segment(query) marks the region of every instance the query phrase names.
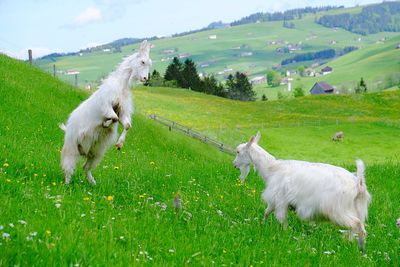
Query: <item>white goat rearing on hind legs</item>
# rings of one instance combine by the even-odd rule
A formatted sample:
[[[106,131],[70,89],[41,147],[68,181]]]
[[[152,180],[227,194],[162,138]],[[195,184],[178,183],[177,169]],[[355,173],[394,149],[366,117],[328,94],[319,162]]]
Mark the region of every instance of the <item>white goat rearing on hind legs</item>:
[[[258,145],[260,132],[247,143],[238,145],[237,150],[237,155],[233,163],[235,167],[240,168],[241,174],[240,178],[243,183],[249,172],[251,164],[260,173],[267,185],[262,194],[262,198],[267,204],[264,216],[264,221],[271,212],[275,211],[275,216],[283,226],[287,227],[287,213],[289,205],[294,207],[298,216],[302,219],[308,220],[318,217],[324,217],[340,225],[351,229],[350,239],[356,233],[358,233],[358,247],[364,253],[364,248],[366,233],[364,224],[368,213],[368,208],[371,198],[367,190],[364,176],[365,166],[361,160],[356,160],[357,171],[355,175],[340,167],[327,164],[292,160],[278,160]]]
[[[98,90],[76,108],[70,115],[66,125],[62,124],[60,127],[65,131],[64,145],[61,154],[61,165],[64,172],[66,184],[70,183],[71,177],[80,155],[86,157],[86,162],[84,165],[84,170],[88,180],[92,184],[97,184],[90,171],[97,166],[102,159],[107,148],[116,140],[118,132],[118,121],[123,126],[123,130],[115,146],[119,149],[123,146],[127,132],[131,126],[131,115],[133,111],[132,98],[130,90],[134,83],[138,81],[145,82],[148,78],[149,69],[152,63],[149,57],[150,45],[147,41],[143,41],[138,52],[128,57],[121,63],[117,69],[113,72],[103,81]]]

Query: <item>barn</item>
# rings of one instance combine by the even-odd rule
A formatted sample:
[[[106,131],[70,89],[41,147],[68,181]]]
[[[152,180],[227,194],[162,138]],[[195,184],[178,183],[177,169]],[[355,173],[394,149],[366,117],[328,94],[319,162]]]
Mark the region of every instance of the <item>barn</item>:
[[[334,91],[334,87],[330,85],[326,82],[325,81],[321,81],[316,83],[315,83],[313,87],[311,88],[310,92],[312,95],[319,94],[332,94]]]

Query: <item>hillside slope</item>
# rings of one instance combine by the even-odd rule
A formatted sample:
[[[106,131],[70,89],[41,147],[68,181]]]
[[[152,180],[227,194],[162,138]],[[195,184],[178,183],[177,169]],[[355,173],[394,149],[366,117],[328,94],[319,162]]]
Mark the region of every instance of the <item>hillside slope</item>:
[[[326,49],[342,49],[347,46],[355,46],[364,48],[383,39],[391,39],[399,34],[388,32],[364,36],[346,31],[342,29],[334,29],[326,28],[314,22],[316,18],[325,14],[335,14],[338,10],[328,12],[321,12],[314,15],[307,15],[298,20],[294,20],[295,29],[289,29],[282,26],[282,21],[276,21],[242,25],[228,28],[212,30],[174,38],[165,38],[153,41],[154,47],[150,53],[154,63],[153,68],[163,73],[167,65],[174,56],[190,57],[197,63],[199,72],[208,74],[213,73],[220,79],[235,71],[245,72],[252,77],[256,75],[265,75],[267,69],[271,69],[275,65],[279,64],[282,60],[293,56],[293,54],[318,51]],[[50,72],[53,72],[53,63],[57,69],[62,72],[71,69],[79,70],[79,85],[83,86],[89,83],[96,83],[113,69],[121,60],[125,56],[133,53],[137,45],[122,46],[122,53],[115,53],[99,51],[91,53],[84,53],[80,55],[55,58],[53,62],[48,60],[36,62],[40,67]],[[281,53],[276,50],[286,48],[290,45],[301,48],[301,50],[295,50],[290,53]],[[73,81],[73,77],[59,74],[62,79]],[[380,73],[385,73],[379,69],[375,69]],[[346,12],[347,8],[339,11]],[[358,66],[353,64],[353,68]]]
[[[93,187],[88,184],[80,169],[75,173],[72,186],[63,185],[59,162],[59,151],[62,144],[62,132],[57,126],[87,95],[56,80],[36,68],[0,55],[0,196],[0,266],[22,265],[91,266],[127,266],[142,265],[173,266],[191,264],[196,266],[227,265],[364,265],[371,266],[390,264],[399,265],[400,236],[393,216],[400,213],[397,197],[400,193],[398,185],[399,167],[397,162],[368,166],[368,185],[375,198],[369,214],[367,257],[360,257],[356,244],[343,239],[337,226],[329,224],[308,225],[298,220],[292,212],[289,217],[289,229],[283,231],[275,218],[270,217],[265,225],[259,224],[265,207],[259,197],[265,185],[252,173],[244,186],[237,182],[238,171],[233,169],[231,163],[232,158],[198,142],[154,124],[141,115],[136,114],[123,151],[110,150],[101,164],[94,172],[98,185]],[[178,191],[183,207],[176,212],[171,204]]]

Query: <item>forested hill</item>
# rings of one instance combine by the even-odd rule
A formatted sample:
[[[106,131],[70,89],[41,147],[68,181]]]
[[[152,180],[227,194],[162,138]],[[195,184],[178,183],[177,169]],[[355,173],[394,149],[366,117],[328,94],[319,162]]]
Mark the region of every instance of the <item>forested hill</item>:
[[[317,23],[330,28],[339,27],[352,32],[364,35],[382,32],[400,32],[400,2],[396,1],[397,2],[386,2],[379,4],[363,7],[361,12],[356,14],[345,13],[334,15],[325,15],[318,19]]]

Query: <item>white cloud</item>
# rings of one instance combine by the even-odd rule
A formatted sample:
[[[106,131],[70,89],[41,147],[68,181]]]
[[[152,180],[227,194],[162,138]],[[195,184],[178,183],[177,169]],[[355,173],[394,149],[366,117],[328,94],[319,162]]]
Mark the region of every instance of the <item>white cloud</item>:
[[[76,17],[75,18],[72,24],[72,26],[82,26],[95,22],[101,21],[103,18],[103,16],[101,10],[95,7],[89,7],[86,9]]]

